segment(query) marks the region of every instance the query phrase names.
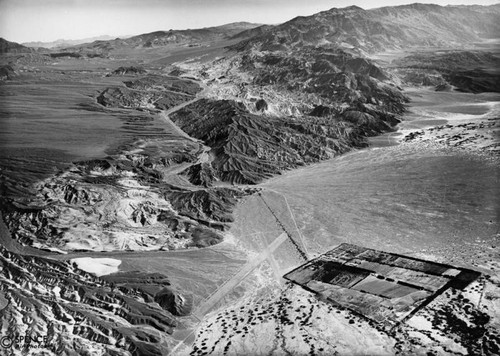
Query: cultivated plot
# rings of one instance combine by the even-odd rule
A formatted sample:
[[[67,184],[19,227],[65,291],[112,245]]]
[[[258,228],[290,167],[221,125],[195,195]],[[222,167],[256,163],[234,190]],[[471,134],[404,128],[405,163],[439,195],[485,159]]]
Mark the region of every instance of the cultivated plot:
[[[316,293],[322,298],[332,303],[349,309],[388,327],[392,327],[410,317],[422,307],[429,303],[446,289],[450,287],[463,289],[471,282],[479,277],[480,273],[472,270],[452,266],[403,256],[344,243],[315,259],[310,261],[285,275],[285,278],[303,287]]]

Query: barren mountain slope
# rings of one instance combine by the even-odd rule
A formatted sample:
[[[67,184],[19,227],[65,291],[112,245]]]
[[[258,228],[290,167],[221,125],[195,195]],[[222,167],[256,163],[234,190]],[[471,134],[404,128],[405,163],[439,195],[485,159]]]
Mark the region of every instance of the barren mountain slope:
[[[443,46],[447,47],[458,46],[478,41],[482,35],[488,37],[498,35],[500,28],[498,22],[500,6],[494,5],[486,8],[470,6],[449,6],[443,7],[436,5],[416,4],[365,10],[355,6],[339,9],[335,8],[307,17],[298,17],[237,45],[238,47],[253,48],[264,50],[284,50],[306,45],[321,46],[340,46],[358,51],[372,52],[420,46]]]

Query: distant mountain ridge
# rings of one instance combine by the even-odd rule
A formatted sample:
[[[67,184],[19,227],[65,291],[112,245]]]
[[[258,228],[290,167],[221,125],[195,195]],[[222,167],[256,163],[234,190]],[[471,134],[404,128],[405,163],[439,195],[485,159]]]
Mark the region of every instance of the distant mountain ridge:
[[[150,48],[161,47],[169,45],[177,45],[196,46],[201,43],[228,39],[233,36],[241,32],[253,29],[263,25],[244,22],[236,22],[219,26],[196,29],[157,31],[138,35],[123,39],[118,38],[110,41],[96,41],[87,44],[73,46],[81,49],[83,48],[90,50],[106,51],[118,48]]]
[[[261,26],[260,24],[255,24],[244,22],[238,22],[220,26],[197,29],[158,31],[131,37],[124,41],[128,44],[134,46],[150,47],[163,46],[170,43],[186,43],[207,41],[211,41],[225,38],[233,36],[238,33]]]
[[[22,43],[23,46],[34,48],[48,48],[46,49],[66,47],[76,45],[87,43],[99,40],[103,41],[110,40],[118,38],[125,38],[122,36],[115,36],[103,35],[89,38],[70,40],[72,39],[59,39],[55,41],[51,41],[47,42],[38,41],[26,42]]]
[[[161,47],[173,44],[177,45],[196,46],[203,42],[242,39],[240,43],[231,48],[240,50],[254,48],[261,50],[288,50],[295,47],[310,46],[332,46],[370,53],[393,49],[400,49],[412,47],[449,47],[476,42],[483,38],[500,37],[500,4],[485,6],[476,5],[442,6],[431,4],[415,4],[386,7],[365,10],[357,6],[334,8],[308,16],[299,16],[280,25],[266,25],[243,22],[237,22],[219,26],[196,29],[157,31],[124,38],[115,38],[105,36],[76,40],[59,40],[52,42],[25,42],[23,47],[62,48],[70,49],[74,48],[103,51],[107,51],[118,48],[150,48]],[[27,51],[21,47],[11,47],[7,51]]]
[[[306,46],[339,46],[343,48],[355,48],[369,53],[392,49],[398,49],[422,46],[426,47],[453,46],[479,41],[483,37],[500,37],[500,4],[489,6],[442,6],[441,5],[415,4],[366,10],[356,6],[344,8],[335,8],[305,17],[297,17],[287,22],[269,29],[258,35],[244,41],[233,47],[239,50],[253,48],[260,50],[288,50],[292,48]]]
[[[336,47],[363,53],[373,53],[381,51],[420,47],[456,47],[480,41],[485,38],[500,37],[500,4],[485,6],[474,5],[446,6],[416,3],[414,4],[365,10],[359,7],[334,8],[308,16],[299,16],[287,22],[277,25],[266,25],[243,22],[239,22],[218,26],[196,29],[157,31],[124,38],[108,39],[98,39],[92,42],[73,44],[65,46],[55,42],[50,44],[38,42],[27,43],[31,46],[41,45],[46,47],[84,50],[107,52],[121,48],[156,48],[170,45],[185,46],[198,46],[204,43],[240,39],[240,43],[233,45],[232,49],[240,50],[251,49],[277,51],[308,46]]]

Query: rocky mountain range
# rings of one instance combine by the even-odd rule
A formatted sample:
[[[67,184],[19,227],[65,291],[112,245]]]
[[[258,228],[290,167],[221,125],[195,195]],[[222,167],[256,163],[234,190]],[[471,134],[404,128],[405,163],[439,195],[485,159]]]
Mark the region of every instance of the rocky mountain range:
[[[298,47],[307,46],[329,46],[345,48],[366,53],[421,46],[426,47],[432,46],[439,47],[461,46],[479,41],[483,37],[494,37],[500,32],[498,17],[500,13],[500,5],[493,5],[486,8],[474,6],[442,6],[418,3],[409,5],[373,9],[367,10],[354,6],[339,9],[335,8],[306,17],[298,17],[280,25],[264,30],[263,33],[237,45],[238,48],[256,48],[262,50],[287,50]]]

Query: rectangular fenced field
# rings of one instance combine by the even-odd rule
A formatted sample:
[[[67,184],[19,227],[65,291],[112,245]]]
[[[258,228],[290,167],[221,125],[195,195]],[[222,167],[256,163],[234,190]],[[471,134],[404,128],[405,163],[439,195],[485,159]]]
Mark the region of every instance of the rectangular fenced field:
[[[369,319],[391,327],[405,320],[431,301],[449,287],[463,288],[478,277],[481,273],[471,270],[453,266],[375,250],[344,243],[286,274],[284,278],[301,286],[315,293],[321,298],[339,306],[347,308]]]

